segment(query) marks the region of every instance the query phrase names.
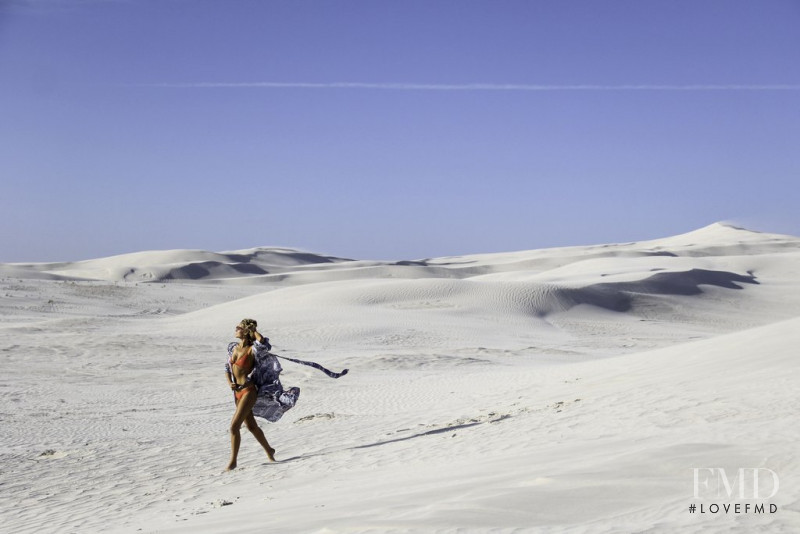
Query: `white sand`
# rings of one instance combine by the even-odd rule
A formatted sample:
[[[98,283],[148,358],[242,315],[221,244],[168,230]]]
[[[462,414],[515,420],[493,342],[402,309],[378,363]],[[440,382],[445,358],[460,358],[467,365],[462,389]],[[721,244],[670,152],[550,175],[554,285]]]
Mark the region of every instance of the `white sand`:
[[[4,532],[415,532],[419,531],[646,532],[800,532],[800,405],[797,348],[800,344],[800,239],[715,225],[688,234],[646,242],[430,259],[416,262],[348,261],[286,249],[258,249],[220,253],[197,251],[147,252],[73,263],[0,265],[1,422],[0,529]],[[315,360],[333,369],[350,368],[352,373],[335,381],[310,368],[284,363],[283,385],[301,387],[300,403],[277,424],[261,423],[280,461],[271,465],[245,429],[237,471],[223,473],[229,452],[227,427],[234,408],[223,376],[224,350],[236,321],[255,316],[279,354]],[[739,468],[766,467],[781,477],[779,491],[769,499],[693,498],[693,468],[722,467],[733,477]],[[762,503],[777,505],[777,513],[708,513],[709,504]],[[689,505],[703,503],[707,513],[689,513]]]

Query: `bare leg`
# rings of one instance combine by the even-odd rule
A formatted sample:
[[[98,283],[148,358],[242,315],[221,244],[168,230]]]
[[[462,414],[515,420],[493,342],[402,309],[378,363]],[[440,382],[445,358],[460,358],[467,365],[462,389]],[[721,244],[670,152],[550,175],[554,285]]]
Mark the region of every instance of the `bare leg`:
[[[228,465],[226,470],[234,470],[237,466],[237,460],[241,439],[240,433],[238,429],[234,429],[232,428],[230,432],[231,434],[231,457]]]
[[[248,429],[254,436],[264,449],[270,461],[274,462],[275,460],[274,455],[275,451],[269,444],[263,432],[258,425],[252,412],[247,416],[245,423]]]
[[[230,427],[231,441],[231,455],[227,470],[231,470],[236,468],[239,448],[241,440],[240,428],[242,424],[247,418],[248,414],[252,416],[252,408],[256,400],[256,394],[252,391],[247,393],[236,403],[237,407],[236,411],[231,421]]]

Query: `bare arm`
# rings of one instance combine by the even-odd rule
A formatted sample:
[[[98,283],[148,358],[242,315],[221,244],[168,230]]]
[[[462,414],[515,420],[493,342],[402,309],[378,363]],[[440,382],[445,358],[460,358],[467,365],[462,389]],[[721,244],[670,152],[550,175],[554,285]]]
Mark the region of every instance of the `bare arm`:
[[[256,331],[254,331],[254,335],[256,342],[266,347],[267,350],[271,350],[271,345],[269,342],[269,338]]]
[[[225,368],[226,372],[225,375],[230,389],[235,390],[236,388],[236,384],[232,381],[230,363],[226,363]]]

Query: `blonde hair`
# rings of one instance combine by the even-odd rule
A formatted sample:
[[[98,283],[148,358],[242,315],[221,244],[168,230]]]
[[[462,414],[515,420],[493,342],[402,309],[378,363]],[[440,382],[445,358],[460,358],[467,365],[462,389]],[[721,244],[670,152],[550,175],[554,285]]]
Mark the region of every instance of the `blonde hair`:
[[[245,318],[240,321],[239,325],[242,329],[244,336],[241,338],[245,346],[248,346],[253,344],[255,340],[255,332],[257,328],[257,321],[253,319]]]

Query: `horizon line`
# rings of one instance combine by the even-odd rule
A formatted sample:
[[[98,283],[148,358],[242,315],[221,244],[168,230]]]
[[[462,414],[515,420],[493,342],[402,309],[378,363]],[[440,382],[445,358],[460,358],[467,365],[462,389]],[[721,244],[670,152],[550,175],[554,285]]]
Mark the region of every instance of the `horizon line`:
[[[165,82],[161,83],[122,84],[125,87],[193,89],[216,88],[309,89],[366,89],[412,91],[589,91],[800,91],[800,85],[786,84],[723,84],[657,85],[641,84],[609,85],[586,84],[564,85],[513,84],[474,83],[464,84],[379,83],[358,82]]]

